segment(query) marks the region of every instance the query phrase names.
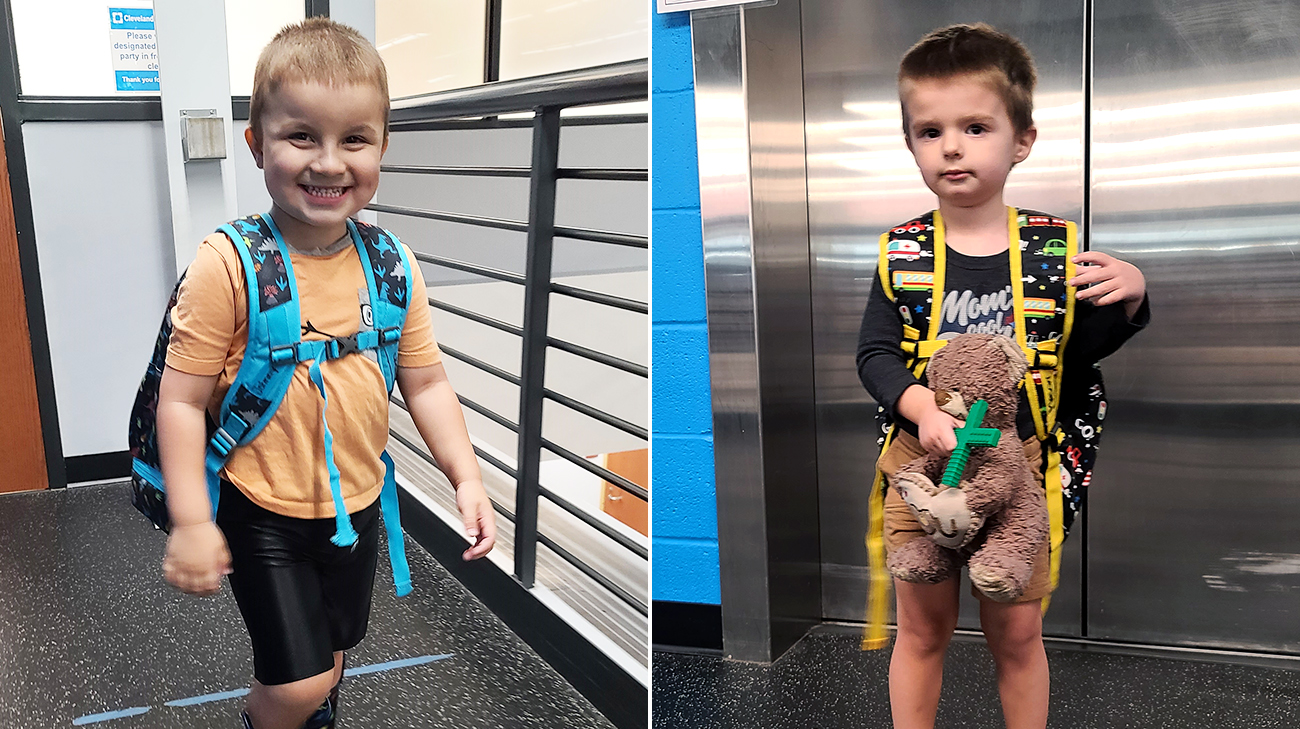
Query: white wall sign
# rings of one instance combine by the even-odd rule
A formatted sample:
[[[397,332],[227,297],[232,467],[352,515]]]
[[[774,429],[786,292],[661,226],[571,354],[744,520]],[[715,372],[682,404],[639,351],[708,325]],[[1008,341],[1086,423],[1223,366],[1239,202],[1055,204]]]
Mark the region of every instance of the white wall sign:
[[[157,48],[153,10],[149,8],[125,8],[109,7],[112,65],[118,91],[137,91],[156,92],[160,91],[159,82]]]
[[[758,0],[656,0],[658,13],[666,13],[717,7],[753,4]]]

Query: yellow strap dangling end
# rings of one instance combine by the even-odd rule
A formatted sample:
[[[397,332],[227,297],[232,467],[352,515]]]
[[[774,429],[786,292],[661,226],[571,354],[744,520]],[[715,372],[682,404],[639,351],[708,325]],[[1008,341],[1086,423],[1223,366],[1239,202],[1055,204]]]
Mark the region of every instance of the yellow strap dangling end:
[[[865,630],[861,645],[862,650],[876,650],[886,647],[889,642],[886,627],[891,580],[886,565],[883,532],[884,498],[883,475],[877,471],[869,501],[869,522],[866,543],[868,553],[869,573],[868,601]]]

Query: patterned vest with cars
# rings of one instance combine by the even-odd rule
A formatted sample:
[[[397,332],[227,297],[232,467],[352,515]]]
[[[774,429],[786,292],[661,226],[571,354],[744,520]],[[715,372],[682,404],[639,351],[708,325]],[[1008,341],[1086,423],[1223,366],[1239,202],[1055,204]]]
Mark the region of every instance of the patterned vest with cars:
[[[1053,590],[1058,582],[1061,546],[1082,505],[1085,490],[1090,481],[1106,409],[1104,389],[1099,368],[1095,365],[1067,370],[1058,359],[1068,341],[1075,311],[1075,289],[1065,284],[1076,275],[1072,257],[1078,252],[1075,223],[1034,211],[1008,208],[1009,240],[1019,242],[1008,251],[1016,340],[1031,364],[1022,384],[1029,402],[1037,438],[1043,445],[1043,479],[1050,521],[1050,571]],[[946,251],[942,216],[936,210],[889,230],[881,236],[878,275],[886,296],[896,305],[904,325],[901,346],[913,375],[922,377],[931,356],[946,343],[938,337],[942,307],[945,294]],[[870,500],[870,521],[867,543],[872,572],[865,648],[883,647],[889,583],[882,536],[885,480],[877,470]],[[876,412],[882,454],[897,430],[888,412],[881,408]]]

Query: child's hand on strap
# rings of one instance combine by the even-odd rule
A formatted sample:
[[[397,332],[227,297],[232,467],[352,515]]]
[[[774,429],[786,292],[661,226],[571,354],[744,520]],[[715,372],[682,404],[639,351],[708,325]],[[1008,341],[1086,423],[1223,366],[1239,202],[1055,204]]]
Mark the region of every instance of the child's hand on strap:
[[[164,576],[168,583],[185,593],[200,596],[212,595],[219,591],[222,576],[232,573],[231,557],[223,534],[213,521],[204,521],[195,524],[173,526],[167,544],[163,566]]]
[[[467,534],[475,543],[463,553],[463,559],[468,561],[480,558],[487,554],[494,546],[496,530],[493,506],[480,480],[467,480],[456,486],[456,501]]]
[[[1136,266],[1099,251],[1087,251],[1074,256],[1073,263],[1081,264],[1078,275],[1065,283],[1072,287],[1088,287],[1077,292],[1077,298],[1101,306],[1120,302],[1124,303],[1127,316],[1132,319],[1145,297],[1145,278]]]

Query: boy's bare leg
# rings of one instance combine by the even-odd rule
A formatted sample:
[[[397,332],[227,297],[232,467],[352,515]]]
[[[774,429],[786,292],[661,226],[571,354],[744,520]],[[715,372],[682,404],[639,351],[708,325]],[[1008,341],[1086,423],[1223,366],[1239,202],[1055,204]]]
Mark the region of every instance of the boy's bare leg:
[[[306,720],[317,710],[333,688],[342,672],[342,652],[334,652],[334,669],[311,677],[286,684],[267,686],[255,680],[248,698],[246,710],[256,729],[300,729]]]
[[[953,578],[937,584],[914,584],[895,579],[894,583],[897,600],[897,620],[898,630],[892,653],[889,676],[891,711],[895,729],[933,729],[935,720],[942,682],[944,656],[957,622],[959,602],[958,594],[959,580]]]
[[[1010,729],[1044,729],[1047,724],[1050,682],[1048,665],[1042,638],[1042,614],[1040,601],[1010,604],[994,602],[980,595],[981,625],[996,665],[999,690],[1006,726]]]

